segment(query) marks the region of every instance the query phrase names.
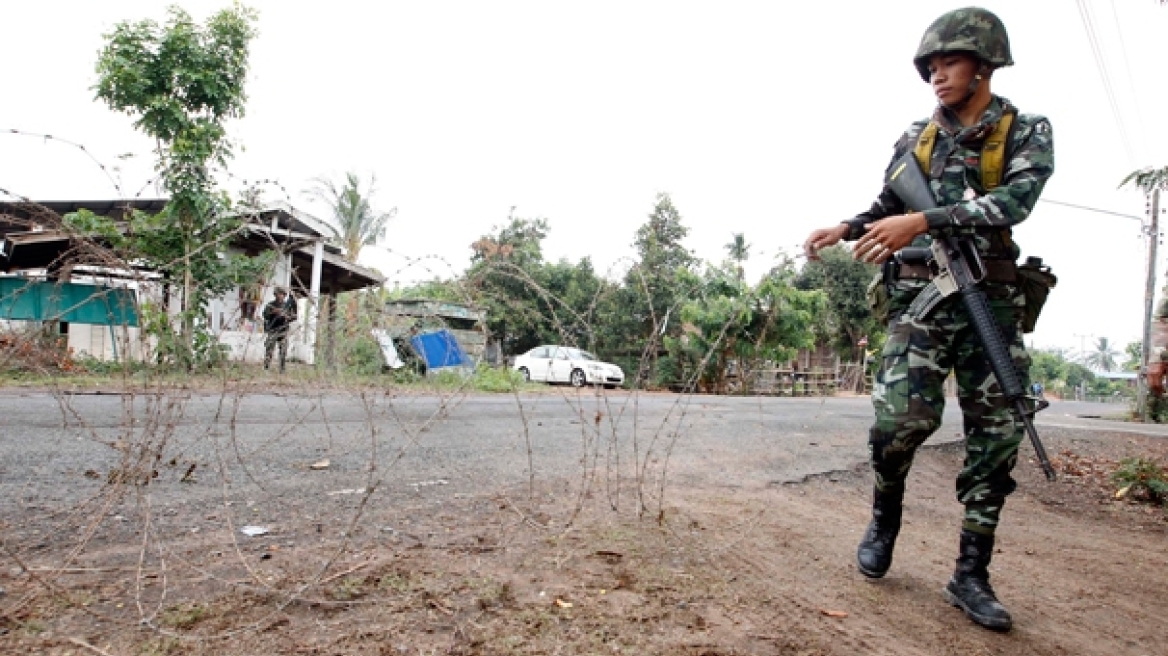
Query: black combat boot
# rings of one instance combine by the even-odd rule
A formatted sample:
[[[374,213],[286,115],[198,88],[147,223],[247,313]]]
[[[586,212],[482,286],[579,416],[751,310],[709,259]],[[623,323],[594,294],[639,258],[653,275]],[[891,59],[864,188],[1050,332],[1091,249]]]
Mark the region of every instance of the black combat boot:
[[[961,608],[970,619],[981,626],[998,631],[1008,631],[1012,625],[1011,615],[997,599],[989,581],[988,566],[992,557],[994,542],[994,535],[985,535],[963,530],[960,537],[960,555],[957,560],[955,573],[944,590],[945,598],[953,605]]]
[[[861,573],[870,578],[882,578],[890,568],[895,542],[901,526],[903,490],[895,492],[882,492],[874,489],[874,495],[872,519],[857,549],[857,566]]]

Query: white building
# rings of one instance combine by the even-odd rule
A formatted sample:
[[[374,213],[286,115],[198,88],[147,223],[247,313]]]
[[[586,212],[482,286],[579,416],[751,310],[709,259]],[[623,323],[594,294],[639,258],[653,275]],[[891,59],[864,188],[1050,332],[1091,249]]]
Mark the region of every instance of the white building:
[[[164,310],[174,312],[182,281],[168,281],[156,272],[119,263],[92,240],[63,229],[60,216],[83,209],[119,220],[133,211],[158,212],[166,205],[164,199],[142,199],[128,201],[51,201],[28,203],[0,203],[0,290],[0,321],[55,321],[73,352],[106,360],[149,357],[153,344],[141,338],[140,322]],[[276,286],[288,288],[298,303],[299,318],[289,336],[289,359],[313,364],[322,301],[337,294],[380,285],[384,278],[372,270],[345,261],[339,248],[325,242],[328,228],[319,220],[284,204],[274,204],[249,215],[244,228],[224,251],[256,256],[267,251],[278,253],[268,278],[234,289],[207,304],[205,322],[210,332],[229,348],[233,359],[249,362],[263,361],[262,307],[271,300]],[[120,307],[133,302],[133,310]]]

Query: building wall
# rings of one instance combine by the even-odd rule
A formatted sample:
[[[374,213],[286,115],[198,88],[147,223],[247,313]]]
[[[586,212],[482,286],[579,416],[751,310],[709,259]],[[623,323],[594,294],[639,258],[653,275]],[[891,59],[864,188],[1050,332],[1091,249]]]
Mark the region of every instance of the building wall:
[[[143,342],[143,336],[140,328],[121,326],[107,326],[84,324],[69,324],[67,346],[75,356],[86,356],[105,361],[122,361],[127,358],[134,360],[141,360],[144,352],[153,350],[150,344]]]

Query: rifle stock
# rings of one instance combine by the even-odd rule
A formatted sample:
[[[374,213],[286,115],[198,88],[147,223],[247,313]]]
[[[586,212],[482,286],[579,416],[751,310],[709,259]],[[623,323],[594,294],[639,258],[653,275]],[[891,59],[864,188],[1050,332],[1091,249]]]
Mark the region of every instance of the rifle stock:
[[[1033,422],[1032,416],[1049,405],[1045,400],[1038,399],[1033,409],[1027,407],[1028,398],[1023,388],[1020,377],[984,292],[978,284],[983,268],[977,257],[976,248],[964,238],[951,235],[943,238],[932,251],[938,270],[938,278],[946,276],[960,294],[993,372],[1017,419],[1022,422],[1046,478],[1053,481],[1056,476]],[[914,154],[909,151],[897,161],[888,177],[887,186],[911,211],[923,211],[937,207],[930,185]]]

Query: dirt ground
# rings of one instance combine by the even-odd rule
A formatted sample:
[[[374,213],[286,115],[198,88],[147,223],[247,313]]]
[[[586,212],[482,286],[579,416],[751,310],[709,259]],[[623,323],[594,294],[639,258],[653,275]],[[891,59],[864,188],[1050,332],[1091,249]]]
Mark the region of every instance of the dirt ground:
[[[1076,440],[1065,432],[1047,439],[1062,477],[1048,485],[1031,461],[1018,464],[1019,489],[1007,507],[992,570],[994,587],[1015,617],[1015,630],[1003,635],[980,629],[943,601],[940,592],[953,566],[960,510],[951,489],[962,456],[955,446],[923,449],[912,476],[905,520],[892,571],[883,581],[868,582],[854,569],[854,548],[866,522],[870,478],[864,467],[761,490],[727,486],[667,490],[638,517],[634,490],[545,486],[486,497],[465,496],[436,507],[419,500],[414,508],[367,508],[344,544],[307,535],[271,535],[243,541],[230,526],[170,540],[166,549],[144,559],[137,544],[94,542],[64,570],[44,569],[67,559],[46,544],[36,557],[1,571],[0,653],[66,655],[275,654],[518,655],[522,654],[877,655],[1065,654],[1154,656],[1168,653],[1168,623],[1163,619],[1168,568],[1168,515],[1165,510],[1116,499],[1104,479],[1110,463],[1128,454],[1168,456],[1168,442],[1128,435]]]

